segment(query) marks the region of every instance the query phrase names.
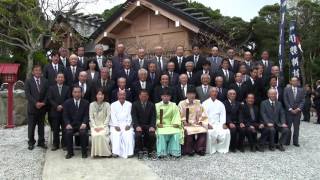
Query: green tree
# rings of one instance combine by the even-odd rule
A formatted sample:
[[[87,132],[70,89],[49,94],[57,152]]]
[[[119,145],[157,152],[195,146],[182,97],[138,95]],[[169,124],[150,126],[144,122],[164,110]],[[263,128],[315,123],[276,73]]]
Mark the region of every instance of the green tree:
[[[117,5],[113,7],[110,9],[103,10],[105,11],[102,13],[102,15],[103,19],[106,20],[110,17],[120,8],[122,4],[118,4],[120,5]]]

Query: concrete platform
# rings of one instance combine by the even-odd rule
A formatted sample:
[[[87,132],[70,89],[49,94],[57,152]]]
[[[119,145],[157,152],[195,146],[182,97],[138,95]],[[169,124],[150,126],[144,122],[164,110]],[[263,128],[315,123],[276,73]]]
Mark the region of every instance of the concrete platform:
[[[75,150],[75,156],[70,159],[65,159],[65,151],[60,150],[56,151],[52,151],[48,148],[46,155],[45,162],[43,170],[42,178],[45,180],[78,180],[82,179],[87,180],[108,180],[117,179],[129,180],[133,179],[146,180],[156,180],[160,179],[150,168],[141,161],[134,157],[129,159],[115,158],[94,158],[89,157],[86,159],[81,159],[81,153],[79,150]]]

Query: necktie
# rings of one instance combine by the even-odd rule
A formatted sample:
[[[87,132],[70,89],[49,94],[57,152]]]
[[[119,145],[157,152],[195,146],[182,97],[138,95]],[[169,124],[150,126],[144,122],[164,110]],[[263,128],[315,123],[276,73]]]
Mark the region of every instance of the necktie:
[[[251,119],[254,120],[255,120],[255,115],[254,110],[251,106],[250,111]]]
[[[106,80],[103,80],[103,87],[106,87]]]
[[[83,97],[85,93],[84,84],[82,83],[80,83],[80,86],[82,90],[82,95]]]
[[[126,75],[129,76],[129,70],[126,70]]]
[[[76,108],[79,109],[79,100],[77,100],[76,103]]]
[[[143,66],[143,60],[140,59],[139,62],[140,60],[140,68],[144,67]]]
[[[58,70],[57,65],[54,65],[54,69],[57,74],[58,72]]]
[[[181,64],[182,62],[181,57],[178,57],[179,70],[180,68],[181,70]]]
[[[40,92],[40,80],[38,79],[36,79],[36,83],[38,92]]]
[[[204,86],[204,94],[207,94],[207,86]]]
[[[229,75],[228,70],[225,70],[226,74],[226,80],[229,81]]]
[[[275,111],[275,105],[273,101],[271,102],[272,110]]]
[[[219,89],[219,93],[221,94],[222,93],[222,89],[220,87]]]
[[[195,56],[194,61],[195,66],[196,65],[198,61],[199,56]]]
[[[146,103],[144,101],[142,104],[143,110],[147,109],[146,108]]]
[[[297,91],[296,87],[293,87],[293,90],[294,100],[296,100],[297,92]]]
[[[155,77],[154,73],[151,73],[151,79],[153,83]]]
[[[61,85],[58,85],[59,95],[61,96],[62,89]]]
[[[146,89],[145,84],[145,82],[142,82],[142,89]]]
[[[183,85],[182,88],[183,97],[186,97],[185,90],[185,85]]]
[[[76,70],[74,66],[73,65],[72,70],[73,79],[75,79],[75,74]]]
[[[160,57],[157,57],[158,68],[162,71],[162,68],[161,61]]]

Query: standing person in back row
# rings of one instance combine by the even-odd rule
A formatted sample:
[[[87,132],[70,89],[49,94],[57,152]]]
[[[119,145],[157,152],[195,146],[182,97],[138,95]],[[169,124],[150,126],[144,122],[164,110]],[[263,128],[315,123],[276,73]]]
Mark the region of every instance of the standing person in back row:
[[[298,86],[298,78],[296,77],[292,77],[290,82],[291,86],[284,89],[283,99],[286,109],[286,114],[288,127],[290,131],[289,136],[287,140],[286,145],[290,145],[291,135],[292,134],[291,128],[292,124],[294,128],[293,135],[293,145],[297,147],[299,147],[299,130],[301,115],[302,109],[304,108],[305,100],[305,94],[303,89],[299,87]]]
[[[48,84],[47,80],[43,77],[42,76],[42,71],[41,66],[37,65],[35,65],[32,70],[32,77],[26,80],[25,85],[25,94],[28,101],[28,105],[27,109],[28,115],[28,147],[29,151],[34,149],[34,145],[36,142],[34,138],[34,133],[36,125],[38,126],[38,146],[47,149],[47,147],[45,143],[44,134],[45,107],[47,104],[47,96]]]

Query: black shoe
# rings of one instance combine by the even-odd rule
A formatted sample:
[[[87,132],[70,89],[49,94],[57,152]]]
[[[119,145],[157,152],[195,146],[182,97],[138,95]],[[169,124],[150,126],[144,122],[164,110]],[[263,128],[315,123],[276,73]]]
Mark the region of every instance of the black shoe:
[[[250,149],[251,152],[256,152],[256,147],[255,146],[251,146]]]
[[[264,152],[264,150],[263,146],[256,146],[256,148],[255,146],[256,150],[260,152]]]
[[[64,157],[67,159],[69,159],[73,157],[73,154],[69,154],[69,153]]]
[[[242,147],[238,149],[240,150],[239,151],[243,153],[245,152],[244,148]]]
[[[200,150],[197,154],[201,156],[205,156],[205,152],[206,153],[203,149],[201,152]]]
[[[295,145],[293,146],[300,147],[300,145],[298,144],[292,144]]]
[[[275,147],[274,146],[270,146],[269,149],[271,151],[275,151]]]
[[[138,154],[138,158],[139,160],[143,159],[144,155],[143,151],[139,151]]]
[[[42,148],[43,149],[47,149],[48,148],[46,144],[38,144],[37,146]]]
[[[187,155],[191,157],[195,155],[195,152],[192,152]]]
[[[33,150],[34,149],[34,145],[29,145],[28,148],[29,150]]]
[[[279,148],[277,148],[281,151],[285,151],[285,147],[284,149],[283,145],[279,145]]]
[[[320,124],[320,122],[316,122],[313,124]]]
[[[88,157],[87,153],[82,153],[82,158],[87,158]]]
[[[51,151],[55,151],[59,149],[59,147],[57,146],[53,146],[51,150]]]
[[[236,149],[230,149],[230,152],[235,153],[236,153]]]

